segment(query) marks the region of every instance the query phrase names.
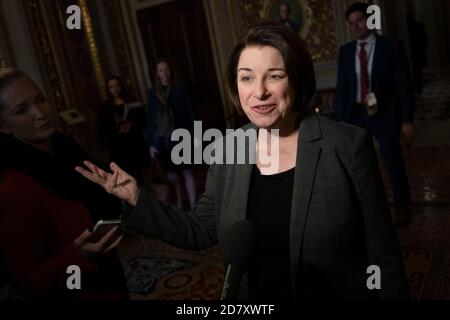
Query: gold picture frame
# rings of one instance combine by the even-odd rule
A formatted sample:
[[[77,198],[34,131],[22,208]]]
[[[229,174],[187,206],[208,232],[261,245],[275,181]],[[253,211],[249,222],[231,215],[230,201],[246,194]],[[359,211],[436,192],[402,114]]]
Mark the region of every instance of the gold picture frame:
[[[67,125],[72,126],[82,123],[86,122],[87,120],[77,109],[73,108],[72,108],[59,113],[60,117],[64,120]]]
[[[277,20],[274,15],[275,9],[279,9],[281,2],[288,3],[291,8],[293,15],[293,19],[296,24],[299,24],[299,28],[298,32],[299,36],[305,39],[309,34],[313,19],[313,12],[308,4],[307,0],[283,0],[285,1],[277,0],[265,0],[260,13],[260,17],[265,20]]]

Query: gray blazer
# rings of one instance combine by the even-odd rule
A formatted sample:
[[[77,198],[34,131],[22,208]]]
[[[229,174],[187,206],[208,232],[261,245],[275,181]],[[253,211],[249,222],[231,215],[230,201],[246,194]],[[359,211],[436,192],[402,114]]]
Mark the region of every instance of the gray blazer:
[[[329,119],[314,115],[301,121],[293,192],[290,231],[290,256],[292,285],[296,299],[346,298],[355,299],[401,299],[409,296],[400,248],[392,222],[371,136],[363,129],[335,122]],[[123,226],[125,230],[160,239],[178,247],[194,250],[204,249],[222,241],[225,230],[236,222],[246,218],[252,165],[216,165],[209,167],[205,190],[194,210],[188,213],[152,199],[146,191],[142,190],[136,207],[123,215]],[[368,290],[366,282],[370,275],[366,273],[369,265],[378,265],[381,270],[381,290]],[[240,285],[239,298],[248,298],[248,274],[244,274]],[[256,127],[250,124],[244,130]]]

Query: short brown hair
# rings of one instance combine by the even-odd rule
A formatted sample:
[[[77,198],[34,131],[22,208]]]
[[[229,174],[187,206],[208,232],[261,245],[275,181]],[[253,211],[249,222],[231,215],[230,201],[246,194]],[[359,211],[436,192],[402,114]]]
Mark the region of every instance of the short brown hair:
[[[369,4],[361,2],[355,2],[357,3],[353,3],[346,11],[345,15],[347,22],[349,17],[352,13],[359,12],[363,13],[367,18],[370,16],[367,12],[368,8],[369,8]]]
[[[226,83],[228,96],[233,104],[239,112],[242,112],[237,85],[237,69],[240,57],[243,50],[248,47],[255,46],[270,46],[279,50],[285,64],[290,85],[293,89],[295,94],[293,110],[300,112],[305,112],[316,92],[316,82],[313,63],[311,58],[305,47],[303,40],[291,29],[279,23],[273,22],[263,22],[250,29],[246,36],[243,37],[234,48],[230,57],[228,66]]]

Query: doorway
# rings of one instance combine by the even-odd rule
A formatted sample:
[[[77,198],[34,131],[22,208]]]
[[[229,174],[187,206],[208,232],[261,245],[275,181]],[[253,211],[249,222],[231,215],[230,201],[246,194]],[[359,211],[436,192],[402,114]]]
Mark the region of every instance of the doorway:
[[[212,47],[209,36],[204,8],[201,0],[182,1],[177,0],[137,11],[138,22],[146,54],[151,79],[154,81],[155,65],[156,61],[161,58],[167,58],[173,63],[177,78],[187,85],[193,102],[196,120],[202,120],[204,130],[208,128],[217,128],[221,130],[225,128],[223,109],[213,57]]]

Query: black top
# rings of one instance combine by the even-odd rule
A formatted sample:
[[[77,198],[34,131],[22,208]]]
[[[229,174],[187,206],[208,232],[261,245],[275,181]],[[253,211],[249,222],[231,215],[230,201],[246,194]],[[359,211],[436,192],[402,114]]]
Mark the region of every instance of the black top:
[[[288,300],[292,299],[292,289],[290,269],[289,230],[294,177],[295,173],[295,168],[285,172],[268,176],[261,175],[259,169],[255,166],[253,172],[249,191],[248,214],[248,219],[254,224],[256,232],[256,250],[254,264],[250,267],[249,278],[250,299]]]

